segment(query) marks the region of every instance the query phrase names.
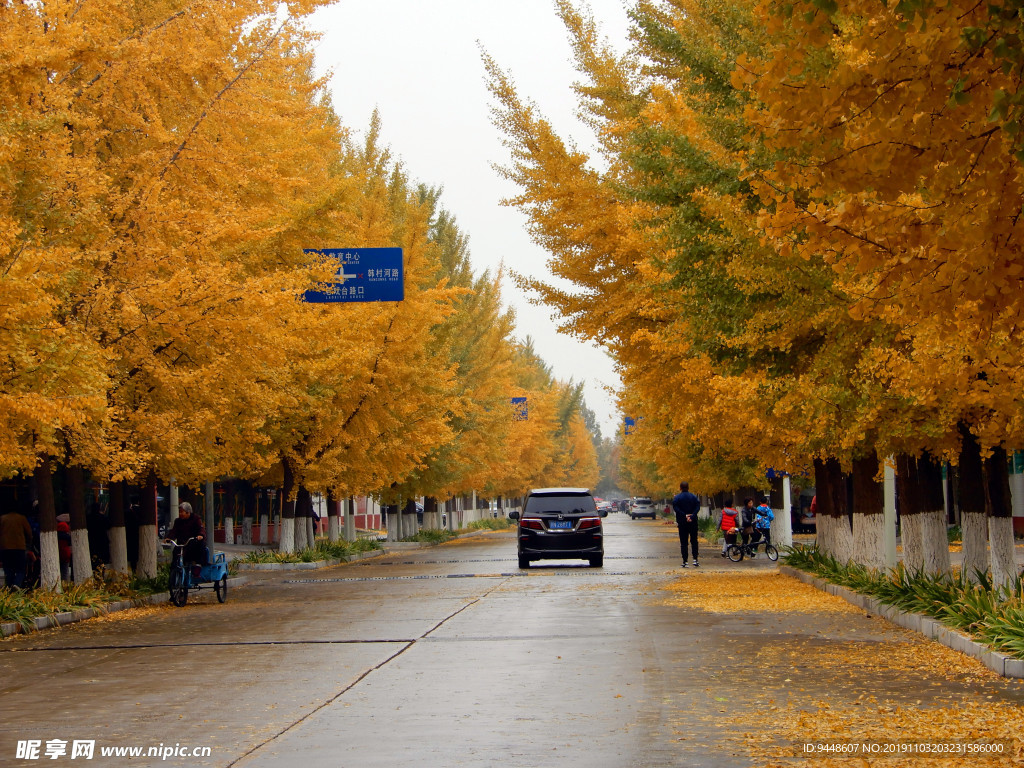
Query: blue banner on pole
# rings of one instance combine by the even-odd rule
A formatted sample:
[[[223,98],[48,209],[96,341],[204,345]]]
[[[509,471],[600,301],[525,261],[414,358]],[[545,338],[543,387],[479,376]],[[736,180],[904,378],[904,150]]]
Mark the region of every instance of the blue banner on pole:
[[[627,416],[624,420],[624,431],[625,435],[629,435],[635,430],[636,424],[636,420],[632,418]]]
[[[304,301],[311,303],[333,303],[399,301],[404,300],[403,252],[401,248],[349,248],[345,249],[304,249],[304,253],[321,255],[336,260],[339,264],[336,276],[336,282],[323,284],[322,290],[305,291]]]

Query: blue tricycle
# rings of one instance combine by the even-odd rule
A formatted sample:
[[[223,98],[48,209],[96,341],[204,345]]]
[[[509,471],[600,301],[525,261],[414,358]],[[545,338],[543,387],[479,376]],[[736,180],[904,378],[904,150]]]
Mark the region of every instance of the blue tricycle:
[[[183,543],[168,540],[172,548],[172,555],[169,576],[169,593],[171,602],[180,608],[186,604],[189,590],[214,589],[219,603],[224,603],[227,598],[227,587],[228,571],[225,555],[222,551],[211,558],[209,548],[207,548],[208,565],[186,565],[183,561],[183,551],[185,546],[194,539],[190,539]]]

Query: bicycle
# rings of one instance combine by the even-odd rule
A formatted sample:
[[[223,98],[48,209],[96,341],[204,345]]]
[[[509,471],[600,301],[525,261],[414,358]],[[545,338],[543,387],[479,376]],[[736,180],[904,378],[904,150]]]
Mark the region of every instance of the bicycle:
[[[227,600],[227,566],[224,553],[217,553],[210,564],[199,567],[199,573],[193,577],[191,570],[184,564],[183,553],[184,547],[195,539],[191,538],[182,543],[171,540],[167,540],[172,547],[172,554],[168,580],[168,589],[171,602],[178,607],[183,607],[187,602],[189,589],[198,590],[211,587],[215,590],[218,602],[223,603]]]
[[[750,542],[746,544],[731,544],[727,549],[727,556],[733,562],[739,562],[743,560],[744,556],[755,558],[759,547],[764,544],[764,552],[771,561],[777,561],[779,556],[778,550],[764,538],[759,538],[758,540]]]

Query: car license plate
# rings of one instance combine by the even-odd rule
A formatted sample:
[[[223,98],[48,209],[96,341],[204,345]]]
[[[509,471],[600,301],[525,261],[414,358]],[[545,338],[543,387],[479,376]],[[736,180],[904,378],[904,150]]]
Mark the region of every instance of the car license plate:
[[[573,522],[570,520],[566,520],[564,521],[553,521],[549,522],[549,528],[555,530],[571,530],[573,527]]]

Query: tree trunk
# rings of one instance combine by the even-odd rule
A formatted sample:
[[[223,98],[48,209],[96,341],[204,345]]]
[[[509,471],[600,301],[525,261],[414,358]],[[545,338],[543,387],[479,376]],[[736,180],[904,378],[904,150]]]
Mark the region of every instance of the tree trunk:
[[[244,511],[242,535],[242,545],[249,545],[253,544],[253,529],[254,519],[257,511],[258,501],[256,490],[250,482],[244,483],[243,497]]]
[[[847,503],[846,481],[839,462],[833,456],[824,461],[816,459],[814,463],[817,500],[817,535],[819,547],[841,563],[848,563],[853,558],[853,537],[849,522]]]
[[[419,530],[419,526],[417,512],[415,504],[415,499],[411,498],[405,503],[403,510],[403,517],[405,518],[403,530],[403,538],[415,536]]]
[[[77,466],[70,466],[66,469],[68,501],[72,542],[72,573],[75,584],[83,583],[92,577],[91,557],[89,543],[85,502],[85,480],[83,467]]]
[[[295,507],[294,546],[296,552],[300,552],[306,549],[310,548],[311,544],[308,539],[309,531],[309,512],[310,496],[308,490],[300,484],[298,489]]]
[[[948,536],[947,513],[945,503],[942,463],[926,452],[918,459],[919,475],[921,483],[921,497],[924,501],[924,507],[921,512],[922,518],[922,539],[925,572],[929,574],[951,574],[951,566]]]
[[[269,521],[272,514],[273,501],[268,491],[266,491],[266,504],[261,503],[261,497],[265,494],[260,494],[257,498],[257,503],[259,519],[259,544],[266,545],[270,543],[270,532]]]
[[[232,482],[225,483],[223,502],[224,536],[225,540],[225,544],[232,545],[235,543],[234,538],[234,525],[236,517],[237,500],[236,493],[236,484]]]
[[[55,503],[50,458],[44,455],[34,473],[34,477],[39,505],[38,511],[40,528],[40,588],[60,593],[62,592]]]
[[[996,447],[984,462],[986,505],[988,520],[992,583],[995,588],[1010,587],[1016,576],[1016,569],[1009,480],[1006,451]]]
[[[345,502],[344,537],[346,541],[351,542],[356,541],[358,536],[355,524],[356,501],[355,497],[348,497]]]
[[[988,540],[989,536],[986,512],[984,470],[978,441],[962,421],[958,426],[961,436],[961,447],[958,466],[958,504],[961,514],[961,522],[963,557],[961,572],[969,580],[976,583],[989,567]]]
[[[920,516],[921,503],[917,461],[912,457],[901,453],[896,460],[896,480],[900,514],[901,541],[903,550],[903,567],[910,573],[918,573],[924,570],[924,554]]]
[[[327,536],[330,543],[337,543],[340,539],[340,516],[341,502],[335,498],[332,491],[328,496],[327,510],[328,518],[328,525]]]
[[[139,546],[136,570],[137,575],[143,578],[154,578],[157,574],[157,550],[158,546],[157,525],[157,478],[154,471],[150,470],[143,490],[138,531],[138,542]]]
[[[294,477],[290,463],[286,458],[284,462],[284,485],[282,491],[282,508],[280,524],[280,530],[279,553],[292,553],[296,552],[295,529],[295,512]]]
[[[388,504],[383,507],[387,528],[387,541],[393,542],[401,540],[401,533],[400,529],[401,523],[401,518],[399,508],[395,505]]]
[[[440,514],[437,499],[429,496],[424,499],[424,528],[434,530],[441,529]]]
[[[128,559],[125,524],[126,508],[126,484],[122,481],[110,484],[110,527],[108,531],[110,550],[110,564],[112,570],[126,575],[130,574]]]
[[[868,456],[854,461],[852,466],[853,486],[853,532],[854,536],[853,561],[872,570],[880,571],[885,569],[883,487],[875,479],[880,467],[877,455],[873,450]]]
[[[951,571],[946,521],[942,489],[941,465],[926,452],[919,458],[902,455],[897,459],[897,477],[905,567],[910,573],[947,574]]]
[[[790,485],[789,476],[775,476],[771,482],[770,501],[775,517],[771,524],[771,530],[772,542],[779,548],[792,546],[792,522],[790,514],[791,501],[790,496]]]

